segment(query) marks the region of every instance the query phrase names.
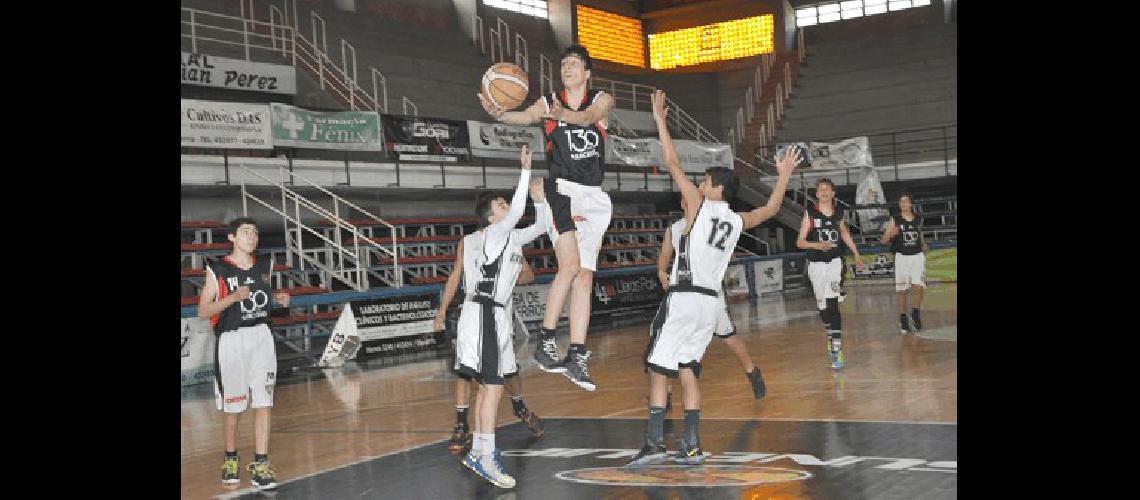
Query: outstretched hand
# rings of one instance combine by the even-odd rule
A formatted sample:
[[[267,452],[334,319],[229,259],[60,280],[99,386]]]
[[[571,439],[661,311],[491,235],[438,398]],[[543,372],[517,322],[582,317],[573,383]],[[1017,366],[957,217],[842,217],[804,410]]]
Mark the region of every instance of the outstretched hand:
[[[667,117],[668,109],[665,104],[667,97],[665,93],[660,90],[656,90],[651,96],[652,110],[655,121],[663,123]]]
[[[777,170],[780,175],[789,174],[803,161],[802,152],[798,146],[793,145],[786,149],[783,158],[777,160]]]

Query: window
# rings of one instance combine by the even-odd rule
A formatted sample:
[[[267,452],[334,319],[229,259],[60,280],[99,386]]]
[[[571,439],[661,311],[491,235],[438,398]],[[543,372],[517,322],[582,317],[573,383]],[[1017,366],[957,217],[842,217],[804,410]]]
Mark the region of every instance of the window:
[[[822,3],[807,7],[796,9],[796,26],[801,27],[867,16],[917,7],[930,6],[930,0],[842,0]]]
[[[488,6],[512,11],[541,18],[547,18],[547,0],[483,0],[484,4]]]

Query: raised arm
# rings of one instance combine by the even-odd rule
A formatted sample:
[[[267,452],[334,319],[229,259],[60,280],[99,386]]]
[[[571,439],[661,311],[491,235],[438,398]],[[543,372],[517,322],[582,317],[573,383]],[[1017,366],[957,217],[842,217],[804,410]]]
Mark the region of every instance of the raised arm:
[[[786,150],[782,159],[778,159],[777,166],[779,177],[770,197],[765,205],[747,212],[740,212],[744,230],[750,229],[773,217],[778,211],[781,204],[792,172],[803,160],[798,147],[792,146]]]
[[[665,106],[666,96],[663,91],[657,90],[651,97],[653,114],[659,134],[662,149],[663,161],[675,183],[679,186],[682,196],[682,207],[684,211],[688,227],[692,227],[693,220],[702,200],[702,197],[697,187],[690,181],[681,167],[677,154],[668,131],[666,119],[668,110]]]
[[[463,271],[463,242],[461,239],[456,251],[456,259],[452,270],[447,280],[443,290],[438,311],[435,319],[433,323],[433,331],[439,331],[443,330],[446,317],[446,312],[457,291]]]
[[[520,154],[522,168],[518,182],[510,203],[510,207],[506,216],[498,222],[489,226],[486,230],[488,235],[488,241],[497,241],[501,244],[503,240],[499,239],[504,237],[515,227],[525,211],[525,204],[530,183],[531,167],[531,152],[528,145],[523,145]]]
[[[670,266],[673,251],[671,226],[664,231],[664,239],[661,246],[657,260],[657,272],[663,290],[668,288]]]
[[[550,215],[545,202],[545,195],[543,189],[543,179],[536,179],[530,183],[530,195],[533,201],[535,212],[535,223],[520,230],[518,239],[519,243],[524,245],[532,241],[548,231],[550,223]]]
[[[530,106],[524,110],[520,111],[505,111],[491,103],[491,101],[480,92],[477,95],[481,104],[487,113],[493,118],[498,121],[514,125],[528,125],[540,122],[548,112],[543,98],[539,98]]]
[[[563,108],[557,100],[554,101],[553,105],[548,114],[550,118],[579,126],[585,127],[606,119],[608,118],[609,113],[613,106],[613,97],[604,92],[599,92],[592,103],[585,110],[579,111],[573,111]]]

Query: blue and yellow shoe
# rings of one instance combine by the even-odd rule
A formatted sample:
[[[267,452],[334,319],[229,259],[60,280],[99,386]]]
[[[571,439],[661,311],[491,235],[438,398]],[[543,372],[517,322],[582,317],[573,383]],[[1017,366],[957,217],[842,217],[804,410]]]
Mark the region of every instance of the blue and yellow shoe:
[[[834,350],[829,352],[830,361],[830,365],[832,369],[841,369],[845,367],[845,359],[841,348]]]
[[[222,476],[222,482],[226,484],[237,484],[240,482],[239,473],[239,464],[237,456],[231,458],[229,457],[225,458],[221,468],[223,473]]]
[[[260,490],[270,490],[275,489],[277,485],[276,481],[275,472],[271,467],[269,461],[254,461],[249,464],[248,469],[251,473],[251,484]]]
[[[684,439],[681,439],[678,449],[674,458],[674,461],[679,464],[690,465],[698,465],[704,460],[703,452],[698,443],[694,444],[687,443]]]

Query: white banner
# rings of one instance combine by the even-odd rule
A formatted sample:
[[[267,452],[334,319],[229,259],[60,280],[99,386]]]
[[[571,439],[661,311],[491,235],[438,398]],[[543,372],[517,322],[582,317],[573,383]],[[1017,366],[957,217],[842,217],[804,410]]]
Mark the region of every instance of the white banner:
[[[181,318],[181,385],[185,386],[208,382],[214,378],[214,360],[213,355],[215,340],[213,330],[208,319],[192,317],[190,318]]]
[[[810,142],[810,155],[811,169],[833,169],[867,167],[873,166],[868,140],[866,136],[858,136],[834,143]]]
[[[856,197],[856,205],[881,204],[887,203],[879,177],[875,169],[867,167],[861,169],[862,178],[857,186]],[[857,209],[861,231],[874,233],[883,231],[889,219],[889,211],[884,208],[873,208],[869,209]]]
[[[783,290],[783,263],[782,259],[773,259],[754,262],[754,269],[757,285],[757,293],[777,292]]]
[[[611,135],[606,140],[606,159],[608,163],[636,166],[658,166],[663,169],[663,157],[659,139],[651,138],[629,139]],[[729,168],[733,168],[731,151],[728,145],[684,140],[673,140],[683,171],[702,173],[709,167],[717,166]]]
[[[181,83],[186,84],[230,89],[287,94],[296,94],[296,69],[292,66],[248,61],[208,55],[181,52]]]
[[[334,367],[343,365],[345,360],[354,359],[360,343],[360,338],[357,328],[355,317],[349,304],[345,304],[318,364],[323,367],[327,366]]]
[[[181,147],[194,147],[236,149],[272,149],[269,106],[264,104],[252,104],[181,99]]]
[[[751,264],[730,264],[727,269],[725,274],[724,285],[725,291],[729,297],[735,297],[741,295],[747,295],[749,291],[747,282],[745,265]]]
[[[471,149],[472,156],[490,158],[517,159],[521,148],[524,144],[530,145],[534,160],[545,160],[545,150],[542,130],[538,127],[528,127],[509,125],[498,123],[487,123],[467,120],[469,142]]]

